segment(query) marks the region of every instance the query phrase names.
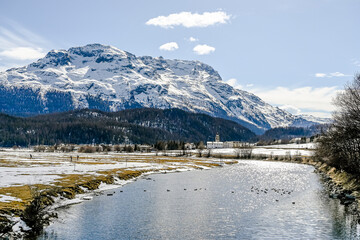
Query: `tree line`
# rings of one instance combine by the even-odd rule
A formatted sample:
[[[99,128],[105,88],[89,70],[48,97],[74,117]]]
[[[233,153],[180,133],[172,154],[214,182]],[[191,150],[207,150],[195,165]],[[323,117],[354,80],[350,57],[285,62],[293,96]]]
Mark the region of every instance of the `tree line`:
[[[333,166],[351,173],[360,174],[360,76],[358,73],[352,82],[346,85],[344,91],[338,94],[334,102],[336,110],[333,114],[333,122],[328,131],[324,133],[320,139],[317,154],[322,160]]]
[[[218,132],[226,139],[237,141],[248,141],[256,139],[256,135],[248,129],[235,122],[202,114],[191,113],[177,109],[169,109],[165,110],[144,108],[146,109],[134,109],[121,111],[112,113],[86,109],[53,114],[49,114],[26,118],[9,116],[5,114],[0,114],[0,147],[44,145],[67,144],[120,144],[124,143],[143,144],[154,144],[159,141],[170,141],[195,142],[212,140],[216,133]],[[176,148],[173,143],[168,142],[169,148]]]

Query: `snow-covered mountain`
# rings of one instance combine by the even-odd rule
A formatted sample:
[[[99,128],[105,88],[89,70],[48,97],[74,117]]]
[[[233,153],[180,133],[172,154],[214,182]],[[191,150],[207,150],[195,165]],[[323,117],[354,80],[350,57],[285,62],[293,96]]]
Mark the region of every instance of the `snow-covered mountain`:
[[[302,115],[298,115],[298,117],[307,121],[311,122],[315,122],[321,124],[329,124],[333,121],[332,120],[331,118],[327,118],[315,117],[311,115],[301,114]]]
[[[52,50],[43,58],[27,66],[10,69],[0,74],[0,111],[5,113],[23,116],[85,108],[94,108],[107,111],[116,111],[124,109],[146,107],[166,109],[167,108],[177,108],[223,118],[233,120],[259,133],[270,128],[295,125],[298,121],[304,127],[315,123],[314,119],[310,120],[293,115],[285,111],[267,104],[258,97],[248,92],[236,89],[222,81],[221,77],[212,67],[198,61],[174,60],[168,60],[161,57],[154,58],[149,56],[139,57],[111,46],[106,46],[98,44],[91,44],[81,47],[75,47],[68,50]]]

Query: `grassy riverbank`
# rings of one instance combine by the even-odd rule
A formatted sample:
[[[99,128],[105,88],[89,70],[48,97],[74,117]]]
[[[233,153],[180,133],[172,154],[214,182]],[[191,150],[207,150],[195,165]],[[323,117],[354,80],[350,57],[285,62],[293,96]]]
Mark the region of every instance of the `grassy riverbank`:
[[[357,211],[360,211],[360,177],[357,175],[345,172],[346,171],[336,169],[335,167],[330,166],[325,163],[320,162],[316,162],[314,165],[320,173],[322,173],[326,178],[327,184],[329,191],[333,192],[333,194],[337,195],[341,193],[345,193],[353,196],[356,198],[357,206]]]

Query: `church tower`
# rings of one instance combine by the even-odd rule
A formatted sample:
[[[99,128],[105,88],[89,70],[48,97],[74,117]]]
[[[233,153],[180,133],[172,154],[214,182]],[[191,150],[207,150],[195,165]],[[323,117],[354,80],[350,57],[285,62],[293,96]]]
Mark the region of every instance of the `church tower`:
[[[220,137],[218,133],[217,133],[215,138],[215,142],[220,142]]]

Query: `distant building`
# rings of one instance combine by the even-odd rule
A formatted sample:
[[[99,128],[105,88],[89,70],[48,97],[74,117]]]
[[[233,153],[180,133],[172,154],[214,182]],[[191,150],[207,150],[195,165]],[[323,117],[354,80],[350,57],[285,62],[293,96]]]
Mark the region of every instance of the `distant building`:
[[[294,138],[290,140],[290,143],[294,143],[299,144],[301,143],[301,138]]]
[[[219,134],[216,134],[215,139],[216,140],[212,142],[212,141],[207,142],[207,147],[208,149],[225,148],[235,148],[248,147],[252,144],[238,141],[226,141],[224,142],[220,141],[220,137]]]
[[[224,148],[224,143],[220,141],[220,137],[219,134],[216,134],[215,141],[211,142],[212,141],[207,142],[207,148],[209,149]]]
[[[185,150],[191,150],[196,148],[196,145],[193,143],[185,143]]]
[[[215,142],[220,142],[220,137],[218,133],[217,133],[215,137]]]
[[[236,141],[228,141],[224,142],[224,148],[237,148],[244,147],[245,143],[244,142]]]
[[[142,152],[151,152],[153,150],[152,146],[148,145],[137,145],[139,150]]]

